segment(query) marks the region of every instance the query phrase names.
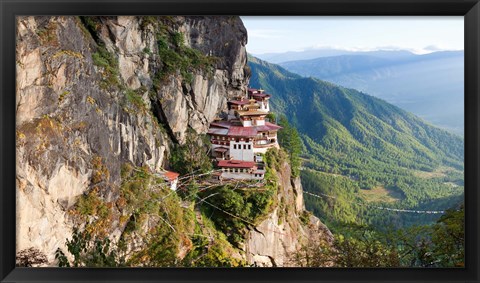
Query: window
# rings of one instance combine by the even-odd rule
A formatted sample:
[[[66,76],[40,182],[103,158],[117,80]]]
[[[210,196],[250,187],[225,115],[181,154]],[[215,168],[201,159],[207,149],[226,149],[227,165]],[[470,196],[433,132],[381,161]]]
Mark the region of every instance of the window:
[[[251,145],[249,143],[248,148],[249,149],[251,149]]]
[[[246,144],[244,144],[243,147],[243,149],[246,149]]]
[[[237,145],[235,143],[233,146],[234,149],[237,149]]]

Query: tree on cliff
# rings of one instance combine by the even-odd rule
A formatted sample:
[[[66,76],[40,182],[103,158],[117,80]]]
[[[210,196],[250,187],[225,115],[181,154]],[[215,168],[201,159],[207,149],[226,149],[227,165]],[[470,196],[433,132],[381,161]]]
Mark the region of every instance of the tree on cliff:
[[[204,135],[199,135],[190,130],[187,134],[187,138],[184,145],[175,145],[170,157],[170,165],[173,170],[183,175],[186,174],[190,174],[194,172],[199,173],[204,173],[210,171],[212,168],[212,164],[208,156],[207,152],[210,147],[208,138]]]
[[[124,265],[124,258],[118,255],[115,247],[111,245],[111,240],[107,237],[102,239],[98,238],[94,238],[87,232],[81,232],[75,228],[73,232],[71,241],[67,239],[66,244],[68,251],[73,257],[73,261],[71,263],[62,250],[58,248],[55,253],[55,258],[59,267],[119,267]]]
[[[302,142],[296,128],[290,125],[286,117],[281,115],[279,122],[279,126],[280,125],[284,128],[278,132],[278,136],[279,144],[285,149],[288,154],[290,162],[292,173],[292,177],[296,177],[299,176],[301,162],[300,160],[300,156],[302,149]]]
[[[464,239],[464,209],[463,204],[460,208],[448,210],[434,225],[411,227],[392,233],[386,233],[375,231],[365,227],[348,224],[348,228],[343,228],[342,234],[337,234],[333,247],[323,243],[309,242],[301,249],[292,255],[290,259],[294,265],[305,267],[322,267],[329,263],[336,267],[463,267],[465,250]]]

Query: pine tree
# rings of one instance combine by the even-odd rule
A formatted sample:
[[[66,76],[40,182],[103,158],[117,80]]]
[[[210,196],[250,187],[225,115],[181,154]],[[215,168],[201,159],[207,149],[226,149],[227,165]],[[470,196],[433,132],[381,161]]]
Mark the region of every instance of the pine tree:
[[[302,142],[296,128],[291,126],[285,116],[281,116],[279,122],[283,129],[279,131],[278,136],[279,142],[281,146],[285,149],[288,154],[290,162],[292,172],[292,176],[295,177],[299,176],[301,162],[300,159],[300,154],[302,150]]]

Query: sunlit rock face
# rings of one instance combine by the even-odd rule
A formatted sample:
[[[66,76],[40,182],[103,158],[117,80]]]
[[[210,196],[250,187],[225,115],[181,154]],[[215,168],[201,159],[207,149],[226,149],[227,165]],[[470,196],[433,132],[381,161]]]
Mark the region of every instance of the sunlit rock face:
[[[96,219],[91,216],[82,222],[72,210],[81,195],[93,191],[107,206],[111,213],[101,227],[103,235],[108,235],[114,243],[119,239],[126,227],[119,202],[122,164],[129,163],[136,167],[147,166],[153,171],[168,167],[170,154],[174,145],[185,143],[188,130],[198,134],[204,134],[215,117],[225,110],[227,99],[246,93],[249,77],[246,52],[247,32],[239,17],[168,17],[148,19],[144,17],[96,17],[91,21],[75,17],[17,17],[16,65],[16,114],[17,252],[33,247],[47,256],[48,265],[55,265],[55,252],[58,247],[66,251],[65,242],[72,234],[73,227],[82,227]],[[282,190],[278,192],[279,205],[283,202],[294,208],[281,218],[278,207],[255,229],[249,232],[244,247],[231,252],[235,257],[260,266],[285,265],[285,255],[296,249],[309,237],[319,231],[330,237],[328,230],[316,219],[312,219],[311,225],[303,225],[298,218],[304,207],[301,186],[298,180],[290,181],[289,168],[285,169],[280,177]],[[166,60],[159,55],[158,38],[159,26],[183,35],[183,45],[196,49],[214,62],[212,68],[190,70],[188,77],[178,70],[158,78]],[[128,246],[130,250],[139,249],[147,244],[139,234],[132,236]],[[185,241],[178,249],[178,257],[182,258],[191,247],[191,243]],[[140,231],[148,231],[158,223],[152,220],[140,227]],[[281,234],[270,232],[280,230]]]
[[[249,232],[246,243],[245,249],[247,261],[252,265],[263,267],[272,267],[293,266],[296,264],[292,259],[292,255],[310,240],[319,241],[321,240],[330,244],[333,242],[333,236],[327,227],[316,217],[310,215],[308,223],[303,223],[300,219],[301,215],[305,212],[305,208],[303,200],[303,191],[299,177],[291,179],[290,166],[285,161],[278,175],[279,179],[279,189],[276,197],[278,201],[278,205],[274,208],[273,212],[254,229]]]
[[[19,17],[16,46],[17,58],[17,100],[17,251],[34,246],[46,254],[49,261],[53,261],[55,249],[63,246],[74,224],[67,212],[80,195],[92,187],[92,176],[95,170],[94,158],[100,158],[108,172],[108,178],[100,188],[100,196],[113,203],[118,196],[121,164],[128,161],[137,166],[146,165],[153,169],[160,169],[166,165],[172,143],[184,143],[188,127],[199,133],[204,132],[217,113],[226,107],[227,96],[245,92],[248,78],[243,74],[246,61],[246,30],[238,17],[175,17],[169,27],[184,34],[185,44],[218,57],[213,75],[199,70],[193,74],[193,80],[188,82],[178,73],[170,74],[158,88],[153,88],[154,75],[163,63],[157,51],[155,23],[145,24],[142,17],[96,17],[96,32],[92,32],[79,17]],[[99,43],[118,61],[117,74],[117,85],[101,84],[106,78],[105,68],[97,65],[93,57]],[[145,109],[137,109],[125,103],[126,90],[132,90],[141,97]],[[117,216],[113,217],[110,229],[115,236],[120,230]]]

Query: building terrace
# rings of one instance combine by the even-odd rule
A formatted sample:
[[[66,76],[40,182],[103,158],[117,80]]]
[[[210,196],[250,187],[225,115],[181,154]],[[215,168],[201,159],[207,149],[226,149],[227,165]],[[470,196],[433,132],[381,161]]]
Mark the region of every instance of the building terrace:
[[[211,123],[208,133],[212,146],[212,155],[216,162],[216,166],[221,169],[220,178],[235,179],[263,179],[265,172],[262,156],[269,148],[278,147],[277,132],[281,127],[266,120],[269,110],[269,102],[270,94],[263,93],[263,90],[253,89],[249,88],[245,96],[237,97],[234,100],[228,101],[228,114],[226,120],[218,120]]]

